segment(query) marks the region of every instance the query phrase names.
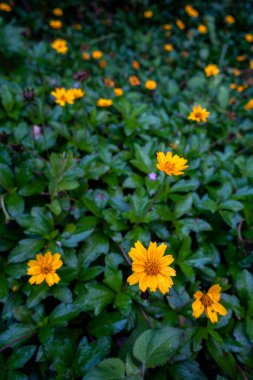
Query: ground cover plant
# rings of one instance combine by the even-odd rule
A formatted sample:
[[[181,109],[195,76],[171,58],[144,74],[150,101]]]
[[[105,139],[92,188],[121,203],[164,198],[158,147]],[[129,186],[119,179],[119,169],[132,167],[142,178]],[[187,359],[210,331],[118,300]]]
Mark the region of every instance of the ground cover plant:
[[[0,52],[1,56],[0,99],[0,252],[0,298],[1,312],[0,335],[0,379],[15,380],[36,379],[132,380],[253,379],[253,276],[252,272],[253,254],[253,155],[253,93],[252,89],[253,45],[251,1],[180,2],[172,0],[157,2],[134,0],[120,4],[115,1],[76,1],[28,1],[0,3]]]

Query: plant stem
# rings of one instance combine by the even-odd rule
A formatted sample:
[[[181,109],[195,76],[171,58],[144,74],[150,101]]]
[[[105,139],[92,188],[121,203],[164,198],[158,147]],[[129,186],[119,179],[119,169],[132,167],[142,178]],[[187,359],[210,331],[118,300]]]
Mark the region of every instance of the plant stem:
[[[3,212],[5,216],[5,222],[7,223],[12,220],[12,218],[8,213],[6,209],[4,199],[6,194],[2,194],[1,197],[1,205]]]

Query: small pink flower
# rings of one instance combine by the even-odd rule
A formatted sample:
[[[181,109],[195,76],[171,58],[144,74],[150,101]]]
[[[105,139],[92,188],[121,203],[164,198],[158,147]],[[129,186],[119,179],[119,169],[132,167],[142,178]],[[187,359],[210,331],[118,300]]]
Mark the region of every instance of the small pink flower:
[[[37,140],[40,138],[41,134],[41,127],[37,126],[38,125],[33,125],[32,130],[34,139]]]
[[[157,174],[153,172],[151,172],[151,174],[150,172],[148,176],[151,181],[155,181],[157,177]]]

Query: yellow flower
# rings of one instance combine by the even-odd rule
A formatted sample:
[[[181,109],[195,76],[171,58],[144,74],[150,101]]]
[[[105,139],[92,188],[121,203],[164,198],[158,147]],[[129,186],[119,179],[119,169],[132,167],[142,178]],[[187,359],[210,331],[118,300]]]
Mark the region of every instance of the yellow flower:
[[[237,87],[237,92],[241,93],[242,92],[249,86],[246,85],[241,85]]]
[[[168,255],[164,256],[165,251],[167,247],[166,244],[162,243],[158,247],[156,242],[150,242],[148,249],[146,249],[138,240],[135,244],[135,247],[131,248],[129,255],[133,261],[132,265],[132,269],[134,273],[128,277],[127,281],[130,285],[134,285],[139,283],[139,288],[143,293],[149,288],[151,292],[155,292],[158,289],[163,294],[168,293],[170,288],[173,286],[173,282],[170,276],[175,276],[176,274],[175,270],[169,266],[174,260],[173,255]]]
[[[188,117],[188,120],[192,120],[198,122],[196,123],[202,122],[206,122],[208,117],[209,117],[210,113],[205,109],[200,106],[202,105],[196,105],[195,107],[194,105],[192,111]]]
[[[192,305],[192,309],[193,311],[192,316],[193,314],[194,318],[199,318],[202,314],[204,311],[206,315],[209,318],[212,323],[216,323],[218,321],[218,317],[217,314],[224,316],[228,313],[224,306],[219,303],[221,287],[220,286],[216,284],[211,287],[205,295],[202,291],[197,291],[194,295],[195,300]]]
[[[153,12],[150,10],[148,10],[144,12],[144,17],[148,19],[153,17]]]
[[[237,87],[238,86],[234,83],[233,83],[231,84],[230,85],[230,89],[235,90]]]
[[[97,106],[100,107],[107,107],[111,106],[113,102],[112,101],[111,99],[100,98],[97,102]]]
[[[236,67],[233,71],[233,73],[235,76],[239,76],[240,74],[240,69],[239,71]]]
[[[51,45],[51,47],[59,53],[64,54],[66,54],[68,50],[68,48],[66,40],[62,39],[56,39]]]
[[[236,58],[238,62],[242,62],[246,60],[247,58],[247,56],[245,55],[240,55],[236,57]]]
[[[233,24],[235,22],[235,18],[233,16],[229,15],[228,14],[225,18],[225,22],[228,24]]]
[[[105,78],[103,80],[105,85],[110,88],[114,87],[115,85],[114,81],[107,77],[103,77]]]
[[[52,12],[55,16],[63,16],[63,12],[61,8],[54,8]]]
[[[165,44],[164,46],[164,50],[170,52],[174,50],[173,46],[170,44]]]
[[[217,65],[213,64],[209,64],[209,65],[205,67],[205,73],[207,77],[214,76],[218,75],[219,73],[219,69]]]
[[[249,66],[251,70],[252,68],[253,70],[253,60],[250,60]]]
[[[166,24],[163,26],[164,30],[168,31],[171,30],[172,27],[171,24]]]
[[[140,85],[140,81],[138,77],[136,76],[131,76],[130,75],[129,80],[131,86],[136,86]]]
[[[185,24],[181,21],[183,20],[177,19],[176,22],[177,27],[181,30],[184,30],[185,28]]]
[[[185,8],[186,13],[191,17],[197,17],[199,16],[199,12],[190,5],[186,5]]]
[[[56,270],[60,268],[63,264],[62,260],[60,260],[60,253],[53,254],[49,251],[44,254],[44,257],[41,253],[36,255],[36,260],[30,260],[28,263],[29,268],[27,271],[27,275],[33,276],[29,279],[29,283],[33,285],[34,284],[38,285],[45,281],[50,286],[54,285],[60,281],[60,277],[56,274]]]
[[[249,110],[253,108],[253,98],[251,99],[250,99],[246,105],[245,104],[244,109],[248,111]]]
[[[140,65],[138,61],[136,60],[135,59],[132,63],[132,65],[133,69],[138,70],[140,67]]]
[[[85,60],[90,60],[90,54],[86,52],[83,52],[82,54],[82,58]]]
[[[98,51],[93,51],[92,53],[92,57],[95,59],[100,59],[103,55],[103,53],[101,51],[97,50]]]
[[[204,34],[208,33],[207,32],[207,28],[204,24],[200,24],[199,26],[198,24],[198,29],[199,33]]]
[[[249,33],[248,33],[246,34],[245,35],[245,40],[248,42],[253,42],[253,35]]]
[[[115,96],[122,96],[123,94],[123,90],[120,88],[115,88],[114,91]]]
[[[78,88],[75,88],[67,90],[67,94],[72,97],[73,97],[74,101],[75,100],[84,96],[85,94],[85,93],[82,89]]]
[[[50,20],[49,24],[51,28],[55,29],[59,29],[62,28],[62,21],[60,20]]]
[[[7,12],[11,12],[11,10],[12,10],[10,5],[6,3],[0,3],[0,10],[3,11]]]
[[[55,103],[59,104],[60,106],[64,106],[67,104],[65,103],[72,104],[74,103],[74,98],[72,92],[63,88],[56,88],[55,90],[51,92],[51,96],[52,94],[55,98]]]
[[[184,170],[188,167],[187,162],[187,160],[176,155],[173,156],[171,152],[169,150],[166,155],[162,152],[157,152],[157,168],[162,171],[166,173],[168,175],[180,175],[184,174]]]
[[[145,87],[149,90],[153,90],[157,87],[157,83],[153,80],[147,80],[145,84]]]

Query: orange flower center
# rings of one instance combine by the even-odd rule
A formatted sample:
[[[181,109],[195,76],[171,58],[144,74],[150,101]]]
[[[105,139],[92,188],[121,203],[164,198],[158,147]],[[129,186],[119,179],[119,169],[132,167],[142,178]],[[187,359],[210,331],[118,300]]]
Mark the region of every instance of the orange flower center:
[[[204,295],[201,301],[204,306],[207,307],[212,305],[213,303],[213,301],[211,299],[208,295]]]
[[[173,172],[175,169],[175,163],[168,162],[167,161],[165,165],[166,167],[166,171],[169,172]]]
[[[157,261],[153,260],[150,260],[146,262],[145,266],[145,270],[148,275],[157,275],[159,273],[160,269],[160,267]]]
[[[201,119],[202,115],[200,112],[196,112],[195,115],[196,118]]]
[[[41,267],[41,273],[46,274],[51,273],[53,270],[51,265],[48,265],[44,267]]]

